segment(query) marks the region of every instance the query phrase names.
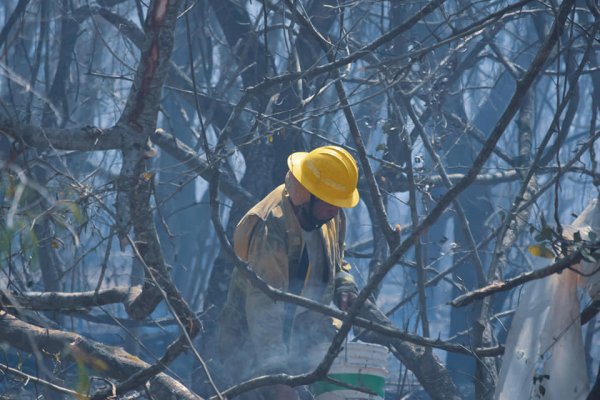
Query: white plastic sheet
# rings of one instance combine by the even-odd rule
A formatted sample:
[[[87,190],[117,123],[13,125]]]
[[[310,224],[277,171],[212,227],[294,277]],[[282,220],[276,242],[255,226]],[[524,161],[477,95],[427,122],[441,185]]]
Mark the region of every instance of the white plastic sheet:
[[[529,399],[533,390],[533,381],[540,352],[540,333],[545,325],[550,309],[551,299],[557,283],[555,279],[533,281],[529,284],[525,293],[521,296],[521,300],[514,316],[505,347],[505,351],[494,398],[504,400]]]
[[[585,399],[589,390],[583,341],[579,317],[580,307],[577,291],[578,284],[585,288],[593,299],[600,295],[600,275],[598,271],[599,263],[584,262],[574,267],[587,274],[597,271],[591,276],[586,278],[570,270],[527,284],[524,289],[511,326],[507,340],[505,353],[495,394],[495,399],[508,400],[537,398],[546,400]],[[595,198],[570,226],[565,227],[565,234],[572,235],[578,230],[586,240],[590,231],[600,232],[600,204]]]
[[[598,199],[594,199],[578,217],[569,228],[572,232],[579,230],[584,238],[586,238],[590,230],[595,232],[600,240],[600,202]],[[590,276],[579,276],[579,284],[584,288],[592,299],[600,299],[600,263],[582,262],[577,268],[586,275],[593,274]]]

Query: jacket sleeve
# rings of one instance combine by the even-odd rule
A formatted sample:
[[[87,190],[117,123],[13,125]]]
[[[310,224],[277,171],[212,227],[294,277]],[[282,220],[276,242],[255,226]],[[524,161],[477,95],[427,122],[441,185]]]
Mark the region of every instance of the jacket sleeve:
[[[346,225],[346,217],[342,210],[340,210],[338,229],[338,244],[340,251],[340,258],[341,262],[335,266],[335,277],[334,285],[335,289],[334,296],[334,304],[339,307],[339,295],[344,292],[349,292],[358,293],[358,289],[354,277],[350,272],[351,268],[350,264],[345,261],[343,257],[344,253]]]
[[[267,296],[259,289],[248,283],[246,294],[246,313],[250,337],[256,351],[259,370],[265,373],[286,370],[288,350],[283,338],[284,310],[284,302],[275,302]],[[253,232],[248,251],[248,262],[255,272],[270,285],[279,289],[287,290],[288,282],[288,269],[287,248],[283,233],[277,231],[275,224],[271,224],[267,221],[259,220]]]

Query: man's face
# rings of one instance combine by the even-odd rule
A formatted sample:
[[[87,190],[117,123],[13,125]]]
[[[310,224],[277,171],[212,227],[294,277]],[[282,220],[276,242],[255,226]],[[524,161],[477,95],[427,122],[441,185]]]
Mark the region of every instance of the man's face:
[[[311,201],[302,205],[298,211],[297,215],[301,226],[305,231],[311,231],[319,228],[337,215],[340,208],[330,204],[319,199],[314,196],[311,196]]]
[[[312,210],[313,217],[318,220],[326,222],[335,217],[339,211],[339,207],[334,206],[319,199],[315,198]]]

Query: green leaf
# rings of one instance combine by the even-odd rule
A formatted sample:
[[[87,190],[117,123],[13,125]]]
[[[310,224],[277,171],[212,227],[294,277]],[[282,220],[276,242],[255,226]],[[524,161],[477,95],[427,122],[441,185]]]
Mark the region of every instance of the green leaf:
[[[573,236],[575,242],[580,242],[582,241],[582,237],[580,232],[578,231],[576,231]]]
[[[539,387],[539,391],[542,396],[544,396],[546,391],[545,387],[541,385]]]
[[[588,240],[592,242],[596,242],[597,238],[597,233],[593,231],[590,231],[588,234]]]
[[[90,388],[90,379],[87,367],[85,365],[83,362],[77,362],[78,376],[78,380],[76,390],[78,394],[77,398],[81,400],[88,399],[87,394]]]

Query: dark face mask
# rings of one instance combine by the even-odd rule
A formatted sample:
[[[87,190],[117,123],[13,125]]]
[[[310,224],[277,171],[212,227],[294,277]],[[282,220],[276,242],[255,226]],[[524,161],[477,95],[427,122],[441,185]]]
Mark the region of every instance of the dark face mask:
[[[312,193],[309,202],[296,207],[294,207],[300,224],[303,230],[310,232],[319,229],[323,225],[328,222],[331,218],[324,220],[319,219],[315,217],[313,211],[316,198]]]

